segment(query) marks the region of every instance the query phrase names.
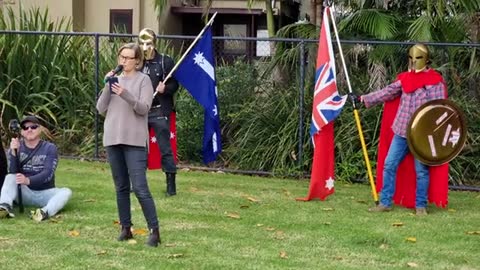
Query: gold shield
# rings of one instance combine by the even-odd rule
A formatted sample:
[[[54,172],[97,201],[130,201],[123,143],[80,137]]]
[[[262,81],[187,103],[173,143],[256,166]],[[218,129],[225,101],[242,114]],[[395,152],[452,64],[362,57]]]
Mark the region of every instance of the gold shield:
[[[443,164],[448,162],[458,155],[463,148],[467,135],[466,123],[464,115],[460,108],[450,100],[444,99],[428,101],[418,108],[413,115],[407,127],[407,140],[410,151],[418,160],[425,164],[433,166]]]

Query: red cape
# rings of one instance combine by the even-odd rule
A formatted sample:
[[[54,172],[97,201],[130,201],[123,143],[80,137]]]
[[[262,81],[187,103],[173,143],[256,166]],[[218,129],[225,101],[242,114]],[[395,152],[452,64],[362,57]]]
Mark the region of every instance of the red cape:
[[[376,183],[377,193],[381,190],[383,183],[383,175],[384,163],[393,135],[392,126],[400,102],[400,98],[385,103],[381,122],[379,143],[377,156]],[[395,193],[393,199],[395,204],[404,206],[408,208],[415,208],[416,180],[416,176],[413,156],[409,153],[399,166],[397,173]],[[428,201],[435,204],[438,207],[446,207],[448,203],[448,174],[449,168],[448,163],[438,166],[430,166],[430,181],[428,195]]]

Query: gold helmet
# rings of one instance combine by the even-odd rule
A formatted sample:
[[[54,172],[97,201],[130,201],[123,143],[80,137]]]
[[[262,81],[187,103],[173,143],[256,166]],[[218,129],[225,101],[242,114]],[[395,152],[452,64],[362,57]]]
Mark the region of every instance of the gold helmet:
[[[149,60],[153,59],[155,55],[156,36],[155,32],[151,29],[149,28],[145,28],[140,31],[138,38],[138,42],[144,53],[144,56],[145,60]]]
[[[409,51],[408,55],[409,61],[409,70],[413,72],[420,72],[426,69],[427,65],[430,64],[429,53],[430,55],[429,50],[427,46],[423,44],[416,44],[410,48]]]

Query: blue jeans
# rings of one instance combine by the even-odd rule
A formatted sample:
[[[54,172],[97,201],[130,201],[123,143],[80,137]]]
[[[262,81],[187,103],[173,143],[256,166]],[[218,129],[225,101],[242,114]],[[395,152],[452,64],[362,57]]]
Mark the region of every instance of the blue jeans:
[[[131,186],[141,206],[143,213],[148,225],[149,229],[154,229],[159,228],[159,224],[157,216],[155,204],[149,189],[146,177],[147,154],[145,147],[132,146],[126,145],[115,145],[106,147],[107,154],[111,169],[116,192],[117,205],[120,224],[124,227],[128,227],[132,226],[131,217],[131,213],[130,190]]]
[[[22,199],[22,203],[25,205],[29,205],[39,207],[50,216],[56,215],[66,205],[72,194],[72,191],[68,188],[53,188],[42,190],[33,190],[25,185],[21,185]],[[18,191],[16,181],[16,174],[8,174],[5,178],[4,186],[1,190],[0,203],[4,203],[13,206],[13,201],[18,201]]]
[[[390,207],[392,204],[392,200],[395,190],[395,181],[397,172],[399,165],[404,159],[409,152],[408,146],[406,138],[396,135],[394,135],[385,161],[383,175],[383,186],[381,192],[381,197],[380,201],[382,205]],[[416,207],[427,207],[427,197],[429,182],[429,167],[416,159],[415,160],[416,182]]]
[[[170,121],[169,116],[164,116],[160,109],[161,108],[152,108],[148,115],[148,125],[153,128],[159,149],[160,149],[162,170],[167,173],[176,173],[177,170],[171,146],[170,137]]]

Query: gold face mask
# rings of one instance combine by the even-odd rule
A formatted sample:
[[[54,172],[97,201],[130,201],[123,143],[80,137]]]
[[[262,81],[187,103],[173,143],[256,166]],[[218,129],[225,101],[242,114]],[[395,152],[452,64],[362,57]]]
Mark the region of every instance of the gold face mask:
[[[420,72],[426,69],[426,68],[430,61],[429,60],[429,51],[427,47],[425,45],[421,44],[416,44],[409,49],[408,57],[409,59],[409,70],[413,72]]]
[[[148,28],[145,28],[140,31],[138,39],[138,42],[140,46],[144,53],[144,56],[145,60],[150,60],[154,58],[155,54],[155,48],[156,36],[153,30]]]

